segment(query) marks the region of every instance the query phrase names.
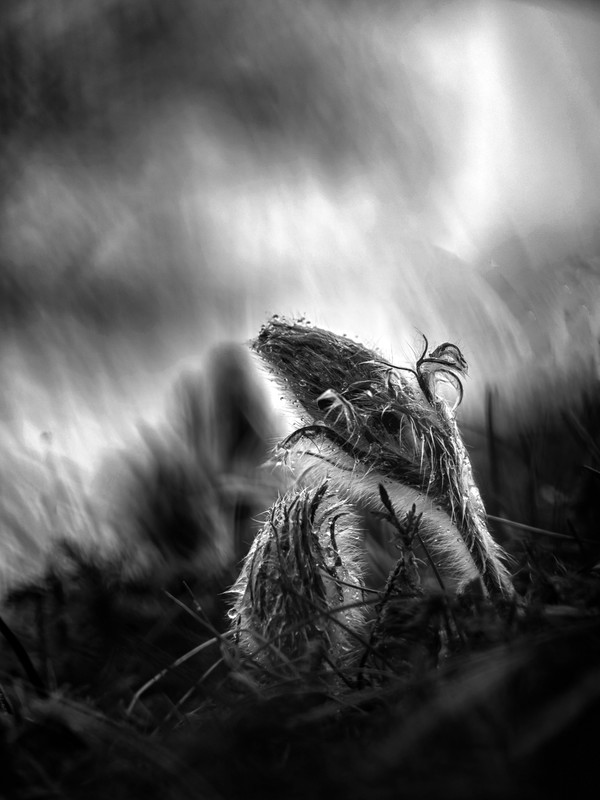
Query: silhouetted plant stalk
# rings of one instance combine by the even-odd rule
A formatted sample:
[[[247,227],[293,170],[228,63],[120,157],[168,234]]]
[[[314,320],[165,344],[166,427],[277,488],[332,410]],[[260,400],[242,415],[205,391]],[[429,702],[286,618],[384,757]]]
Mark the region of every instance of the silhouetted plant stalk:
[[[21,665],[28,679],[40,697],[47,697],[47,689],[39,673],[35,667],[25,648],[12,630],[0,616],[0,632],[11,648]]]

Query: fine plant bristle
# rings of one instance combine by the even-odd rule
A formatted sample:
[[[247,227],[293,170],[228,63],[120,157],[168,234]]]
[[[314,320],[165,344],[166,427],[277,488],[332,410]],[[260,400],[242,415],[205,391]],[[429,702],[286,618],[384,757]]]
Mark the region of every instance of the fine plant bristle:
[[[364,624],[363,566],[360,555],[362,537],[355,514],[347,504],[328,494],[327,483],[313,489],[290,490],[273,505],[246,558],[239,577],[231,591],[236,598],[230,616],[237,643],[245,652],[260,652],[260,658],[279,665],[288,660],[303,671],[319,671],[327,660],[340,667],[357,649],[351,633],[358,633]]]
[[[347,492],[353,501],[372,510],[380,510],[378,486],[382,481],[406,514],[414,503],[424,516],[422,530],[433,553],[439,557],[441,569],[458,575],[459,585],[479,574],[491,596],[505,599],[513,594],[510,579],[503,561],[503,552],[488,532],[483,505],[472,475],[470,462],[450,406],[443,397],[436,395],[436,373],[450,374],[460,386],[460,375],[466,372],[466,361],[456,346],[449,343],[439,346],[427,359],[423,354],[413,369],[394,368],[379,355],[352,340],[301,322],[289,322],[276,316],[265,325],[251,346],[265,361],[282,390],[298,405],[300,425],[283,444],[297,473],[312,468],[310,481],[329,480],[334,489]]]

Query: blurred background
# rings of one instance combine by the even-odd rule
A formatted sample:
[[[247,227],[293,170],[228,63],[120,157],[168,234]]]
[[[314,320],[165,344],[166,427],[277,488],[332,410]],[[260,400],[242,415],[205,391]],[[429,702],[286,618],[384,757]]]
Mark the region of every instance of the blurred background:
[[[270,314],[297,315],[360,339],[397,364],[412,364],[426,334],[432,346],[448,339],[461,347],[471,367],[460,418],[490,512],[563,531],[595,515],[600,419],[596,400],[600,366],[600,232],[597,227],[600,177],[600,16],[588,2],[325,0],[4,0],[0,12],[0,469],[3,535],[7,547],[29,547],[31,562],[48,534],[48,496],[57,494],[57,469],[48,478],[48,459],[61,461],[61,491],[88,484],[108,453],[137,441],[140,420],[163,426],[166,398],[182,370],[196,369],[215,344],[249,340]],[[220,392],[234,388],[222,379]]]

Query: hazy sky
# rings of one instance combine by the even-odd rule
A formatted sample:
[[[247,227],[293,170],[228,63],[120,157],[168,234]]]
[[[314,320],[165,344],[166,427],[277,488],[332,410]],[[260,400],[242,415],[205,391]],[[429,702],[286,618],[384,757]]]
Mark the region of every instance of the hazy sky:
[[[7,4],[3,18],[2,160],[5,188],[0,209],[4,386],[1,402],[7,433],[37,443],[41,431],[52,430],[56,446],[84,461],[104,443],[118,440],[139,415],[157,415],[165,389],[182,364],[197,361],[213,341],[249,338],[270,313],[297,314],[358,337],[400,363],[412,361],[423,331],[431,342],[457,340],[472,365],[465,408],[479,409],[486,381],[506,389],[537,380],[535,369],[554,375],[574,360],[585,373],[597,349],[599,323],[594,296],[598,266],[598,210],[599,17],[583,5],[500,2],[409,3],[261,0],[257,2],[139,2],[50,0]]]

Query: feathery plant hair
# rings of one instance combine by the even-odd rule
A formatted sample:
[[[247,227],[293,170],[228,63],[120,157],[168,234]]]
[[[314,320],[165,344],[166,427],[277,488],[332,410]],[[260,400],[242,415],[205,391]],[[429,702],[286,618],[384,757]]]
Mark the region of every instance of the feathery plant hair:
[[[500,599],[512,596],[512,587],[502,550],[492,538],[487,527],[484,507],[472,474],[471,465],[454,417],[454,408],[438,392],[438,380],[451,384],[462,399],[462,379],[468,366],[458,346],[446,341],[427,355],[428,342],[414,369],[394,366],[358,342],[300,321],[290,322],[275,315],[262,329],[251,345],[296,408],[302,424],[281,445],[301,467],[311,463],[317,474],[319,461],[326,474],[329,467],[338,475],[332,486],[347,491],[354,502],[361,502],[372,510],[381,511],[379,485],[383,482],[392,498],[404,498],[404,514],[415,501],[418,511],[427,510],[420,528],[429,547],[453,570],[462,561],[462,583],[479,574],[491,598]]]
[[[349,507],[328,494],[327,483],[315,489],[290,490],[273,505],[262,528],[256,537],[236,583],[230,591],[236,597],[230,615],[237,642],[243,652],[252,653],[258,661],[282,669],[291,666],[312,672],[320,671],[327,664],[336,671],[349,661],[357,649],[353,639],[364,623],[363,566],[360,557],[358,522]]]

